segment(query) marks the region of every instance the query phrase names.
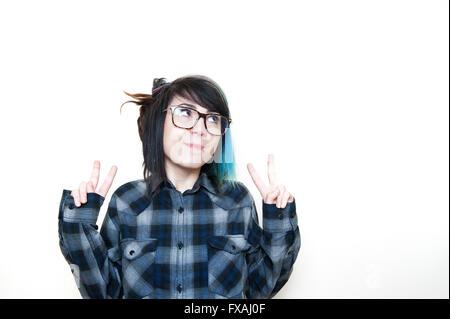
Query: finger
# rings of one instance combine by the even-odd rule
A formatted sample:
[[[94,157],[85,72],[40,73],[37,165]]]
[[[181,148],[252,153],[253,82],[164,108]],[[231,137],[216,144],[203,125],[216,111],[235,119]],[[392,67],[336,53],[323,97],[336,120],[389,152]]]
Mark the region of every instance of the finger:
[[[80,197],[80,201],[83,205],[84,204],[87,202],[86,185],[86,182],[81,182],[80,184],[79,193]]]
[[[269,154],[268,159],[268,176],[270,185],[275,185],[277,184],[276,179],[275,165],[274,160],[274,156],[273,154]]]
[[[275,201],[278,195],[279,197],[280,189],[278,188],[274,190],[276,191],[269,192],[266,197],[265,202],[265,203],[270,204],[276,203],[275,202]]]
[[[293,194],[290,194],[289,198],[288,199],[289,204],[290,203],[294,201],[294,197]]]
[[[87,184],[87,193],[91,193],[95,192],[95,188],[94,188],[92,183],[90,180]]]
[[[97,193],[105,198],[112,184],[117,171],[117,166],[112,166],[105,180]]]
[[[286,191],[281,201],[281,208],[285,208],[287,204],[288,200],[290,196],[290,193],[287,191]]]
[[[94,188],[94,190],[97,186],[99,180],[100,170],[100,161],[96,160],[95,159],[91,175],[90,180],[91,181]]]
[[[252,179],[258,190],[263,198],[265,197],[265,196],[268,192],[268,188],[259,175],[256,171],[254,167],[251,163],[247,163],[247,168]]]
[[[79,198],[79,190],[77,189],[72,191],[72,195],[74,199],[74,202],[77,207],[81,206],[81,204]]]
[[[281,208],[281,201],[283,197],[286,190],[285,186],[284,185],[280,185],[280,194],[277,199],[277,207],[280,208]]]

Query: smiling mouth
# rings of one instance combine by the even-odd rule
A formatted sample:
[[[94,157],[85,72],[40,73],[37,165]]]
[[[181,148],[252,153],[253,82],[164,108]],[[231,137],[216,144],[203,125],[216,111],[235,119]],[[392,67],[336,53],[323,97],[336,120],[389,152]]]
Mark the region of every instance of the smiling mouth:
[[[197,150],[203,150],[204,148],[204,146],[197,144],[187,143],[183,143],[187,146],[192,149]]]

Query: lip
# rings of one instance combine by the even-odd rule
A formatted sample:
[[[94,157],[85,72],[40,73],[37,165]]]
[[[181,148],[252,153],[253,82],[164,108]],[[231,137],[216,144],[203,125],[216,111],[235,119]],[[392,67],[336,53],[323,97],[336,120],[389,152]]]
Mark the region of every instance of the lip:
[[[187,146],[192,149],[199,150],[203,150],[204,148],[204,146],[197,144],[187,143],[183,143]]]

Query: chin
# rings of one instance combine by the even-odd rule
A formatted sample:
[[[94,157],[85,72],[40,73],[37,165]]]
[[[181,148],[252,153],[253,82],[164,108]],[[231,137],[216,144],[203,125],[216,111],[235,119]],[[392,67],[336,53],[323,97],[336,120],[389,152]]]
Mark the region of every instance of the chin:
[[[179,148],[172,148],[173,152],[172,154],[168,154],[171,159],[171,161],[178,165],[187,169],[196,169],[200,168],[205,164],[211,161],[214,156],[209,155],[208,148],[201,151],[193,151],[186,147],[181,147]]]
[[[196,169],[201,167],[206,163],[202,160],[202,156],[198,155],[194,155],[184,156],[177,157],[174,162],[178,164],[180,166],[191,169]]]
[[[177,163],[178,165],[187,169],[197,169],[202,167],[205,163],[204,162],[198,163],[200,162],[190,162],[185,160]]]

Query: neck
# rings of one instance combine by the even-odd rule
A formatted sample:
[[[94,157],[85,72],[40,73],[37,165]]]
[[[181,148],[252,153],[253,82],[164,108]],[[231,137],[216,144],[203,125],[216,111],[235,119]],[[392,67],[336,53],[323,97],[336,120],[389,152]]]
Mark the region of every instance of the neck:
[[[165,166],[166,173],[167,177],[172,183],[178,191],[182,193],[187,190],[192,189],[200,174],[201,168],[192,168],[192,169],[179,166],[172,162],[168,159],[166,159]]]

